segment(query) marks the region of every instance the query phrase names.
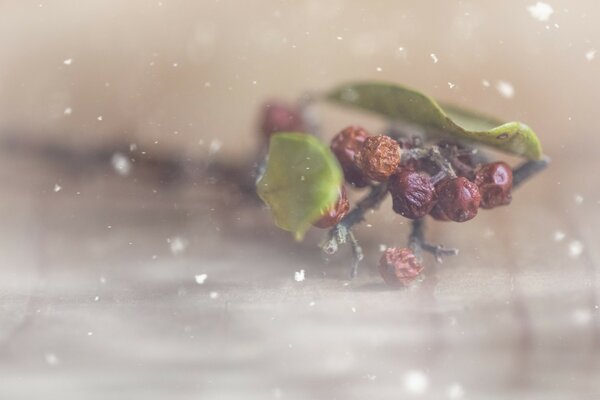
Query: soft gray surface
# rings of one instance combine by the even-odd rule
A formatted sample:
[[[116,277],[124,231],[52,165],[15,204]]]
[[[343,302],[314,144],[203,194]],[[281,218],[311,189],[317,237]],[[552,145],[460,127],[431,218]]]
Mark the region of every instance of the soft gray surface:
[[[600,351],[597,252],[598,188],[572,179],[576,172],[555,167],[516,195],[512,207],[482,214],[471,224],[436,224],[431,231],[433,239],[462,249],[462,254],[439,267],[429,260],[426,280],[408,290],[388,291],[372,268],[382,244],[402,244],[408,227],[386,210],[371,219],[372,227],[362,226],[359,235],[369,256],[357,281],[347,283],[348,249],[326,262],[315,247],[319,231],[300,246],[272,226],[268,216],[257,204],[240,198],[230,186],[195,175],[168,187],[134,169],[131,176],[121,177],[104,164],[81,174],[64,171],[59,164],[4,152],[2,169],[0,291],[0,398],[5,399],[363,399],[394,398],[537,399],[596,398],[600,393]],[[411,393],[407,380],[416,375],[426,376],[428,384],[421,394]],[[183,238],[189,246],[175,255],[167,239]],[[569,245],[576,239],[585,247],[578,257],[569,254]],[[305,269],[306,281],[296,283],[293,272]],[[461,385],[463,397],[451,397],[451,386]],[[195,283],[195,274],[209,275],[203,285]],[[554,241],[555,231],[565,232],[563,241]],[[59,175],[61,191],[52,191]],[[584,197],[580,205],[574,199],[574,192]]]

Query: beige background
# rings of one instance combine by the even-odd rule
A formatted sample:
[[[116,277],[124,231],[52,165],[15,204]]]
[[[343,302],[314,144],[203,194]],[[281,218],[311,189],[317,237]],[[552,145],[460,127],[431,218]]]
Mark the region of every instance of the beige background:
[[[0,217],[0,399],[102,399],[266,399],[466,398],[473,399],[591,399],[600,396],[599,206],[597,112],[600,56],[585,58],[600,46],[599,2],[547,0],[554,10],[548,21],[535,20],[526,9],[535,1],[82,1],[0,1]],[[389,211],[389,203],[357,231],[368,255],[359,279],[347,284],[348,251],[326,261],[315,249],[321,235],[314,231],[301,246],[273,227],[267,212],[240,194],[226,179],[211,177],[204,163],[251,160],[257,147],[255,128],[257,108],[271,96],[292,100],[306,91],[318,91],[353,78],[387,80],[412,86],[441,99],[528,124],[537,131],[553,166],[517,193],[511,207],[483,213],[467,224],[437,224],[431,228],[432,240],[461,248],[461,255],[438,267],[429,259],[425,282],[405,291],[388,291],[374,271],[380,244],[402,245],[408,225]],[[110,165],[111,153],[133,142],[156,163],[136,164],[129,175],[119,176]],[[378,121],[324,106],[319,108],[328,136],[351,122],[377,129]],[[514,85],[514,98],[505,98],[495,87],[502,80]],[[417,394],[410,382],[415,370],[429,381]],[[176,182],[165,178],[173,164],[184,171]],[[308,278],[300,284],[292,278],[302,268]],[[193,276],[208,273],[206,284],[198,285]],[[183,251],[172,250],[177,238],[183,243]]]

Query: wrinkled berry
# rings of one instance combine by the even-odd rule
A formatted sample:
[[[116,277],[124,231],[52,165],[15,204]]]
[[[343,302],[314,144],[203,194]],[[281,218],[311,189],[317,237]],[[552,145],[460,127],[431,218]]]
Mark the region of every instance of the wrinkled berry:
[[[512,176],[512,170],[509,165],[503,162],[496,162],[485,164],[478,168],[475,175],[475,181],[481,194],[481,207],[487,209],[493,208],[498,206],[507,205],[511,202]]]
[[[316,227],[324,229],[330,228],[334,226],[340,222],[343,217],[347,214],[350,208],[350,204],[347,198],[346,190],[343,185],[340,190],[340,194],[338,199],[336,203],[329,209],[324,213],[322,217],[313,224]]]
[[[354,158],[355,163],[368,178],[380,182],[384,181],[395,172],[400,162],[401,156],[400,146],[395,140],[388,136],[382,135],[371,136],[366,139]]]
[[[407,286],[416,279],[423,269],[423,267],[409,248],[388,248],[382,255],[379,262],[378,268],[381,275],[384,280],[388,285],[396,287]]]
[[[441,206],[437,203],[436,203],[429,213],[430,216],[436,220],[441,221],[450,221],[450,219],[441,208]]]
[[[474,218],[477,214],[481,199],[480,193],[476,184],[463,177],[459,177],[444,180],[437,186],[438,204],[445,215],[451,220],[457,222],[464,222]]]
[[[354,162],[355,155],[358,151],[367,137],[371,135],[364,129],[357,126],[349,126],[340,132],[332,139],[330,147],[340,163],[343,171],[346,182],[360,188],[368,185],[369,181],[362,171],[358,168]]]
[[[391,194],[393,203],[393,210],[397,213],[407,218],[412,219],[422,218],[430,212],[435,203],[436,193],[430,178],[427,174],[400,168],[398,173],[392,175],[389,181],[389,190]]]
[[[305,130],[300,112],[297,108],[278,101],[272,101],[264,105],[261,123],[261,131],[267,140],[269,139],[272,134],[279,132],[301,132]]]

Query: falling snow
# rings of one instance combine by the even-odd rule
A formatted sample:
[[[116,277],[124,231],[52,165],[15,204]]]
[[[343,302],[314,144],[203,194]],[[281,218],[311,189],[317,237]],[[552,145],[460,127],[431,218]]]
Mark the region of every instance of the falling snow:
[[[414,370],[416,371],[410,371],[405,375],[404,380],[404,384],[405,388],[409,393],[416,394],[423,394],[427,389],[429,384],[427,376],[423,372]]]
[[[542,2],[538,2],[533,5],[526,7],[532,17],[540,21],[547,21],[554,12],[553,8],[549,4]]]
[[[559,230],[558,230],[554,232],[553,237],[554,241],[559,242],[563,240],[566,236],[567,235],[563,232]]]
[[[73,111],[71,107],[67,107],[66,109],[65,107],[64,114],[65,115],[71,115]]]
[[[572,258],[576,258],[580,256],[582,253],[584,248],[583,244],[579,241],[577,240],[573,240],[569,245],[569,254]]]
[[[221,148],[222,147],[222,143],[221,141],[217,139],[212,139],[209,146],[209,154],[212,155],[216,154]]]
[[[590,310],[586,309],[578,309],[573,312],[572,317],[573,322],[577,325],[587,325],[591,322],[592,318],[592,314]]]
[[[64,65],[71,65],[73,61],[70,57],[69,59],[65,59],[63,62]]]
[[[462,399],[464,396],[464,390],[462,386],[458,383],[453,383],[448,389],[448,398],[454,400],[458,399]]]
[[[510,98],[514,97],[515,90],[512,84],[506,81],[497,81],[496,88],[501,95],[506,98]]]
[[[207,274],[198,274],[200,275],[195,275],[195,280],[197,284],[201,285],[205,282],[207,278]]]
[[[294,278],[296,282],[301,282],[305,280],[305,271],[302,269],[303,270],[297,271],[294,274]]]
[[[51,366],[55,366],[59,364],[60,362],[59,358],[53,353],[46,353],[44,356],[44,358],[47,364]]]
[[[114,153],[111,159],[111,164],[113,168],[118,174],[123,175],[127,175],[131,172],[132,166],[131,162],[126,156],[121,153]]]
[[[438,62],[438,57],[435,55],[437,54],[431,53],[430,56],[435,64],[436,63]]]
[[[170,250],[172,254],[177,255],[178,255],[184,252],[188,246],[189,243],[188,243],[187,239],[177,236],[172,238],[167,238],[167,242],[169,245]]]
[[[219,297],[219,293],[214,291],[212,293],[211,291],[209,295],[210,299],[217,299]]]
[[[591,49],[585,53],[585,56],[586,60],[591,61],[595,58],[596,54],[597,51],[595,49]]]
[[[575,204],[580,205],[583,203],[584,199],[580,194],[576,194],[574,197],[574,200]]]
[[[53,190],[55,193],[60,191],[62,188],[59,184],[55,184]]]

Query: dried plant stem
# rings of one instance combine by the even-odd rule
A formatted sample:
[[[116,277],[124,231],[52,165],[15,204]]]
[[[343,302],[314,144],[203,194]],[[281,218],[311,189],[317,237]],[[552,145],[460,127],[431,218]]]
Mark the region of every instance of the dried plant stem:
[[[513,170],[513,190],[519,186],[523,183],[528,180],[535,175],[542,171],[548,166],[550,162],[550,157],[545,156],[540,160],[533,160],[527,161],[523,163]]]
[[[442,263],[442,257],[457,255],[459,251],[453,248],[446,248],[441,245],[433,245],[426,242],[424,238],[425,224],[425,219],[412,220],[411,231],[408,244],[411,249],[417,258],[421,260],[423,251],[430,253],[434,255],[438,263]]]

